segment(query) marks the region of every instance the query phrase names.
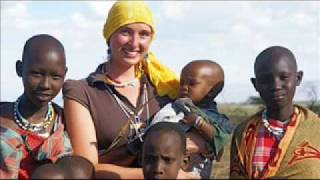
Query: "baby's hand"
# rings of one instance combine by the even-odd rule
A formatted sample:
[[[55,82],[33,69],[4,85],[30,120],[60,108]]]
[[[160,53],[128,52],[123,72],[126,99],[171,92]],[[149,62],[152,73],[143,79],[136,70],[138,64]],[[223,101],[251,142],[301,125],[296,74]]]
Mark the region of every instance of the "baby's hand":
[[[182,121],[186,124],[192,126],[194,126],[197,118],[199,118],[197,117],[199,116],[194,113],[190,113],[187,115],[185,115],[184,119]]]
[[[194,106],[191,99],[189,98],[179,98],[174,102],[176,106],[180,108],[180,110],[181,110],[185,113],[183,114],[187,114],[191,113],[191,111],[190,107]]]

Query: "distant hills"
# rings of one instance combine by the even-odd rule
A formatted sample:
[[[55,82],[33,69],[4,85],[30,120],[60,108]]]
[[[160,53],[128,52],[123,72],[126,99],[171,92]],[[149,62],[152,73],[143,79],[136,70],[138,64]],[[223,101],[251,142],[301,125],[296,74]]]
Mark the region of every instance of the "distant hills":
[[[254,90],[253,86],[249,83],[234,83],[228,84],[226,83],[224,88],[221,94],[218,95],[217,99],[216,99],[218,103],[240,103],[244,102],[251,96],[258,96],[258,93]],[[312,96],[310,92],[312,87],[318,97],[318,101],[320,101],[320,80],[318,81],[306,81],[304,82],[297,88],[295,97],[294,101],[307,101],[311,100]],[[55,102],[61,105],[63,104],[61,93],[55,98]]]
[[[224,88],[222,92],[217,98],[217,102],[226,103],[240,103],[244,102],[251,96],[257,96],[259,95],[255,90],[250,82],[246,83],[234,83],[228,84],[226,83]],[[297,87],[296,92],[296,94],[294,100],[297,101],[308,101],[317,96],[319,102],[320,100],[320,80],[316,80],[318,81],[303,81],[301,85]]]

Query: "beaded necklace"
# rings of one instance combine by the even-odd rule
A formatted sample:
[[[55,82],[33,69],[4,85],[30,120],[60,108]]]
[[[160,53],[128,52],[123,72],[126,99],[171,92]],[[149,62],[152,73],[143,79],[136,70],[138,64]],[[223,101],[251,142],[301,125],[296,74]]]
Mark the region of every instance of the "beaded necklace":
[[[278,138],[282,138],[284,134],[285,130],[284,128],[277,127],[271,126],[268,120],[269,118],[267,117],[266,110],[264,110],[262,114],[262,121],[264,126],[269,132],[273,134]],[[283,124],[288,124],[290,120],[290,117],[289,119],[284,121]]]
[[[128,86],[132,86],[133,87],[137,86],[140,80],[140,77],[142,76],[137,76],[137,73],[134,79],[123,82],[120,82],[112,78],[110,75],[106,74],[106,79],[107,83],[113,85],[115,87],[119,88],[123,88]],[[106,62],[108,63],[106,72],[110,72],[111,65],[111,61]]]
[[[145,105],[146,105],[147,120],[149,117],[149,106],[147,102],[148,98],[148,94],[147,87],[146,83],[144,81],[143,88],[143,99],[142,106],[137,113],[134,111],[124,103],[111,89],[108,85],[105,85],[105,86],[109,92],[110,92],[121,109],[125,114],[130,121],[130,126],[129,124],[130,129],[129,130],[128,141],[129,143],[136,139],[137,135],[141,142],[143,142],[141,135],[141,134],[146,126],[146,124],[145,123],[141,121],[141,117],[140,117],[144,109]]]
[[[106,81],[110,84],[111,84],[116,87],[121,88],[123,88],[129,86],[135,87],[139,83],[139,79],[137,78],[133,78],[135,79],[124,82],[118,82],[107,75],[106,76]]]
[[[48,110],[45,116],[45,118],[43,122],[37,124],[31,123],[26,119],[23,117],[19,110],[19,106],[21,98],[21,95],[16,101],[14,104],[14,118],[17,125],[22,129],[31,132],[46,135],[45,132],[46,129],[50,124],[53,120],[55,115],[54,109],[51,102],[48,103]]]
[[[140,67],[139,70],[135,72],[135,78],[131,80],[124,82],[119,82],[111,78],[107,73],[105,78],[107,83],[113,86],[113,87],[122,88],[129,86],[136,87],[142,79],[143,85],[143,98],[142,107],[138,108],[138,112],[136,112],[129,107],[128,107],[126,103],[124,103],[112,89],[107,85],[104,85],[108,88],[107,89],[112,95],[117,103],[130,121],[129,127],[129,131],[128,140],[129,143],[134,140],[138,137],[142,143],[143,141],[142,137],[142,133],[147,124],[143,123],[140,117],[144,109],[145,105],[146,105],[147,120],[148,118],[149,120],[149,106],[147,102],[148,100],[148,93],[146,84],[146,80],[144,74],[144,72]],[[111,65],[111,61],[110,60],[106,63],[110,63],[107,66],[106,72],[110,72]]]

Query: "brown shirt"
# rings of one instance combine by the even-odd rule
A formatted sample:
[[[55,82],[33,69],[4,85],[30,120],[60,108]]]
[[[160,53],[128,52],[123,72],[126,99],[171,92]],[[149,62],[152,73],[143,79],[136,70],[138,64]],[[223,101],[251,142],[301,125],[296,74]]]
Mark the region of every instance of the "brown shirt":
[[[128,99],[117,92],[112,85],[107,84],[105,80],[106,75],[105,70],[106,63],[104,63],[99,65],[95,72],[91,73],[87,78],[79,80],[67,80],[64,85],[63,90],[63,98],[77,101],[89,110],[94,123],[98,146],[98,150],[106,149],[111,144],[113,140],[118,134],[121,128],[128,120],[128,118],[119,105],[112,94],[108,90],[107,86],[128,106],[132,109],[138,110],[143,104],[143,97],[142,90],[139,97],[136,108],[130,103]],[[151,117],[162,107],[169,102],[169,97],[159,97],[149,79],[145,81],[147,85],[148,101],[149,113]],[[141,116],[142,121],[147,121],[147,116],[146,107],[144,107]]]

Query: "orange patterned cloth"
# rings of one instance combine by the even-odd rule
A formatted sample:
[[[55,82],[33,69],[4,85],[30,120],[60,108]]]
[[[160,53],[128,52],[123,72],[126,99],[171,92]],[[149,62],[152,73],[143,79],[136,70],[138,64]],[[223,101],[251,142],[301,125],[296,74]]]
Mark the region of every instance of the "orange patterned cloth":
[[[231,145],[230,174],[230,178],[292,178],[296,179],[307,178],[320,178],[320,130],[319,132],[320,124],[320,119],[315,113],[303,107],[295,105],[295,113],[297,113],[297,117],[295,121],[291,122],[286,131],[283,137],[280,141],[274,157],[269,163],[267,168],[263,175],[253,172],[253,156],[255,151],[257,138],[257,134],[262,126],[262,111],[256,114],[248,120],[238,125],[234,132]]]

